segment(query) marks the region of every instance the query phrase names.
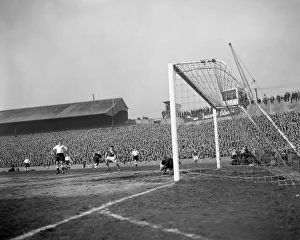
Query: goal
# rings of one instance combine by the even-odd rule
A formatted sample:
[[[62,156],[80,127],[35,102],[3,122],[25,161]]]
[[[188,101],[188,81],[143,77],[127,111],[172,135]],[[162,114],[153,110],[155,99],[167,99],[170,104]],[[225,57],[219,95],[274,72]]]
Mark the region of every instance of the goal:
[[[243,78],[239,79],[234,73],[223,61],[215,59],[206,59],[201,61],[173,63],[168,64],[171,127],[172,131],[172,149],[174,165],[174,181],[180,180],[179,160],[184,163],[182,172],[203,177],[227,177],[260,182],[274,182],[287,185],[295,185],[300,183],[299,158],[289,160],[284,152],[294,153],[294,156],[300,156],[299,150],[289,139],[286,133],[276,125],[274,116],[269,116],[256,102],[247,81]],[[197,158],[192,159],[196,154]]]

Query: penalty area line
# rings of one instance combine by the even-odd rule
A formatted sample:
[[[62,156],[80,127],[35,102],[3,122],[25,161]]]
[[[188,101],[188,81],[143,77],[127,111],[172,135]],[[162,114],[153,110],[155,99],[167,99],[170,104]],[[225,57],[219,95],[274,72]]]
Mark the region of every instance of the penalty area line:
[[[60,225],[76,219],[78,219],[85,216],[105,209],[115,204],[134,198],[151,192],[155,191],[159,189],[168,187],[174,185],[174,182],[169,184],[157,187],[146,191],[128,196],[120,199],[103,204],[99,207],[93,208],[89,211],[83,212],[77,215],[72,216],[68,218],[53,224],[47,225],[18,236],[11,239],[14,240],[22,240],[24,239],[32,236],[43,231],[54,228]]]
[[[107,210],[98,211],[99,214],[114,218],[122,221],[126,221],[136,225],[144,227],[145,225],[154,229],[158,229],[165,232],[177,234],[179,235],[193,239],[200,240],[208,240],[208,239],[202,236],[194,234],[187,233],[183,232],[178,229],[175,228],[173,229],[164,228],[160,225],[149,223],[145,221],[141,221],[132,219],[115,214]]]

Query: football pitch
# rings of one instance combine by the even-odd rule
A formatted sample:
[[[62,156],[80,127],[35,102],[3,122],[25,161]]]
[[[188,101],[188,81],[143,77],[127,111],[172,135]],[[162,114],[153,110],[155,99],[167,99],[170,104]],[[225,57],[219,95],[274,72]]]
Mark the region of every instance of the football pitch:
[[[106,172],[105,168],[93,169],[72,169],[63,174],[56,175],[55,170],[24,172],[0,172],[0,239],[134,239],[212,239],[299,239],[300,233],[300,188],[279,186],[275,184],[247,182],[228,178],[203,178],[188,171],[184,171],[181,175],[181,181],[174,183],[172,174],[162,175],[157,165],[147,165],[141,164],[137,169],[133,166],[125,166],[118,172],[113,165],[110,172]]]

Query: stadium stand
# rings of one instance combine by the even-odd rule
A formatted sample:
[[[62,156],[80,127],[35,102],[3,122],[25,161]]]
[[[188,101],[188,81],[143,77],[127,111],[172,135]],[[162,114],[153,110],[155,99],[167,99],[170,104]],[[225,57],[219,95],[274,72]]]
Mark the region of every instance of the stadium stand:
[[[73,129],[91,128],[109,126],[113,124],[124,124],[128,119],[128,108],[123,99],[121,98],[114,99],[109,99],[93,101],[57,105],[28,108],[0,111],[0,136],[7,135],[13,135],[26,134],[40,132],[45,132],[62,130]]]
[[[14,136],[4,136],[0,137],[0,167],[21,166],[25,156],[30,156],[33,165],[45,165],[53,163],[52,155],[50,155],[50,151],[57,142],[58,139],[63,139],[64,144],[69,147],[70,154],[76,164],[84,161],[91,162],[94,151],[104,151],[108,149],[109,145],[113,145],[118,150],[121,162],[125,163],[131,159],[130,154],[133,147],[137,147],[142,161],[160,160],[164,154],[171,156],[171,129],[169,124],[137,124],[136,125],[101,128],[97,128],[76,130],[68,130],[53,132],[30,134]],[[179,128],[180,133],[179,146],[181,159],[190,158],[193,149],[199,150],[201,158],[215,156],[213,128],[213,122],[204,122],[203,124],[197,125],[181,125]],[[221,156],[230,156],[229,149],[233,147],[240,150],[247,143],[250,151],[252,150],[246,135],[241,132],[237,132],[235,125],[232,119],[227,119],[220,122],[219,127],[219,133],[223,139],[220,143],[220,150]],[[300,111],[289,112],[272,115],[273,119],[279,126],[295,144],[298,150],[300,149]],[[275,133],[269,130],[265,120],[259,116],[255,116],[260,120],[263,131],[271,135]],[[281,151],[291,151],[284,141],[280,141],[276,147]],[[251,131],[250,125],[247,131]],[[278,137],[275,135],[270,137]]]
[[[118,151],[121,162],[125,163],[131,160],[130,152],[134,146],[139,150],[141,161],[160,160],[164,154],[171,156],[172,152],[171,141],[171,128],[166,118],[159,124],[128,124],[128,108],[122,98],[103,100],[30,108],[0,111],[0,167],[21,166],[25,157],[30,157],[32,165],[44,166],[53,164],[53,157],[50,152],[59,139],[63,140],[64,144],[69,147],[69,152],[75,164],[82,164],[84,161],[88,163],[92,161],[94,151],[106,151],[110,145],[114,145]],[[299,152],[300,146],[300,104],[299,91],[276,98],[271,97],[261,105],[271,116],[274,121],[278,126],[296,146]],[[204,120],[199,124],[181,124],[179,128],[179,155],[180,159],[191,158],[192,149],[197,149],[201,158],[215,157],[215,148],[213,123],[209,120]],[[230,149],[234,148],[240,150],[246,143],[250,151],[255,151],[245,133],[239,132],[234,126],[237,119],[225,118],[219,123],[220,147],[221,156],[231,156]],[[256,115],[257,120],[261,122],[262,130],[275,139],[279,137],[270,128],[265,118]],[[288,155],[293,153],[282,139],[276,147],[281,152]],[[244,121],[247,131],[252,131],[251,125]],[[254,117],[256,112],[250,104],[249,109]],[[206,108],[195,113],[210,111],[210,109]]]

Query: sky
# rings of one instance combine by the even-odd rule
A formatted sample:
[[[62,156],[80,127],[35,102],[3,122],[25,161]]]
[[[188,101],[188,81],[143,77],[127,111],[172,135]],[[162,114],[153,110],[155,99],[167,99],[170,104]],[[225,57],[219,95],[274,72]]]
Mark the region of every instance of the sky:
[[[128,107],[129,118],[135,118],[144,116],[158,118],[164,108],[163,102],[169,100],[168,77],[168,63],[192,61],[215,58],[224,61],[237,73],[234,62],[228,43],[231,42],[235,50],[255,81],[260,96],[282,94],[287,91],[300,90],[300,0],[144,0],[0,0],[0,110],[12,109],[86,101],[91,101],[94,94],[96,100],[119,97],[123,98]]]

